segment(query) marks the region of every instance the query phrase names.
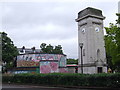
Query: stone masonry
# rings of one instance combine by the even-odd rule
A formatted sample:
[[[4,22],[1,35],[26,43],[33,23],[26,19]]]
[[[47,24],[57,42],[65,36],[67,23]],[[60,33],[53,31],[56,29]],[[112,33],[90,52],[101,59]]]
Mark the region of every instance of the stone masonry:
[[[78,13],[78,19],[77,17],[76,22],[78,22],[78,46],[79,46],[78,48],[79,64],[78,73],[81,73],[81,49],[79,45],[80,43],[83,43],[82,53],[83,63],[83,73],[87,74],[88,72],[89,74],[107,72],[106,58],[105,47],[104,39],[103,24],[103,20],[106,18],[102,15],[102,11],[94,8],[89,7],[83,10]]]

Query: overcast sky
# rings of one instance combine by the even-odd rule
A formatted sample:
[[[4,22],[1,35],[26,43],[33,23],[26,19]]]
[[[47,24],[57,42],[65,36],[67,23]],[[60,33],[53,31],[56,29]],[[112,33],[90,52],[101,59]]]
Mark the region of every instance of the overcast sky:
[[[40,44],[43,43],[50,44],[54,46],[59,45],[61,45],[63,48],[64,54],[68,55],[67,56],[67,58],[78,58],[78,37],[77,22],[75,22],[75,20],[77,17],[78,12],[88,7],[91,7],[96,8],[102,10],[103,14],[106,18],[104,21],[104,27],[109,26],[109,24],[110,22],[115,23],[115,21],[117,18],[118,17],[114,14],[118,12],[118,2],[119,0],[94,0],[91,2],[88,0],[88,2],[83,0],[64,0],[66,1],[58,0],[52,0],[50,1],[46,0],[44,1],[40,0],[39,2],[1,2],[0,5],[0,13],[2,13],[2,17],[0,19],[2,19],[0,25],[2,31],[5,31],[12,40],[16,46],[20,48],[20,47],[25,46],[26,48],[30,48],[34,46],[37,48],[39,48]]]

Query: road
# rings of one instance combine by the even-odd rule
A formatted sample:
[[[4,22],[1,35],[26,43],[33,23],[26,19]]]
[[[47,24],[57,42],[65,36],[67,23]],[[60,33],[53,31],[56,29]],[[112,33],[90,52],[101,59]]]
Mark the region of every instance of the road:
[[[55,87],[43,86],[30,85],[26,85],[12,84],[2,84],[2,90],[120,90],[120,88],[104,88],[106,87],[102,88],[93,88],[95,87],[89,88],[85,88],[85,89],[73,87],[75,88],[72,87],[70,88],[59,87]]]
[[[33,86],[33,85],[14,85],[14,84],[4,84],[2,85],[2,90],[88,90],[88,89],[74,89],[74,88],[63,88],[63,87],[47,87],[47,86],[35,86],[35,85]],[[89,90],[90,90],[90,89]]]

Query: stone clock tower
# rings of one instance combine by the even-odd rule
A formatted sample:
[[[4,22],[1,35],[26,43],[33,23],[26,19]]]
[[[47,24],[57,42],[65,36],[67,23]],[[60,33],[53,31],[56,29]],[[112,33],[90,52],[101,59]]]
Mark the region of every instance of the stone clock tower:
[[[79,64],[78,73],[83,73],[87,74],[87,73],[91,74],[96,73],[101,73],[105,72],[106,74],[107,70],[106,59],[105,46],[104,39],[103,24],[103,20],[106,18],[102,15],[102,11],[94,8],[89,7],[83,10],[78,13],[78,19],[77,17],[76,22],[78,22],[78,43],[79,49],[78,47],[79,62],[78,62]]]

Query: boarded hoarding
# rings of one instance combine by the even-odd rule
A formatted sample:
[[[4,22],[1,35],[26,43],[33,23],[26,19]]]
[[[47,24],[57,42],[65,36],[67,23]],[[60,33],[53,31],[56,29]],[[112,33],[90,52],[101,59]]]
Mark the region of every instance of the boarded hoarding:
[[[44,63],[40,61],[45,61],[44,64],[46,62],[47,64],[47,61],[52,61],[50,60],[57,61],[58,61],[57,65],[58,63],[58,66],[62,67],[66,67],[66,56],[61,54],[26,54],[22,55],[18,55],[17,58],[17,67],[28,67],[39,66],[39,62],[42,63],[40,65],[42,65]]]
[[[51,73],[58,72],[58,62],[50,61],[43,61],[41,62],[40,63],[40,73]]]

